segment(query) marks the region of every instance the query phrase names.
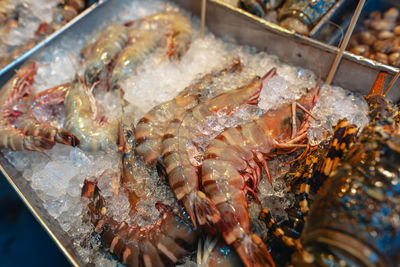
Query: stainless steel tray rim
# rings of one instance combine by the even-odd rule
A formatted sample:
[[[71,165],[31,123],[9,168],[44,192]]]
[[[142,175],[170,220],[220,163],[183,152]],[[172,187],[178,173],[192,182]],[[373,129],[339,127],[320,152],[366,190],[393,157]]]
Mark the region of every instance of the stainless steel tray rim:
[[[4,75],[10,71],[15,69],[29,57],[38,52],[41,48],[46,46],[50,43],[56,38],[61,35],[75,24],[75,23],[95,10],[97,6],[102,5],[109,0],[99,0],[98,2],[93,4],[87,8],[58,30],[49,35],[48,37],[41,41],[37,44],[31,49],[25,52],[16,59],[1,69],[0,70],[0,78]],[[1,85],[1,79],[0,80],[0,87]]]
[[[48,225],[33,206],[31,204],[27,199],[26,197],[12,179],[0,163],[0,170],[8,182],[15,191],[22,201],[23,201],[39,224],[44,228],[46,232],[49,236],[56,244],[57,246],[61,251],[70,263],[72,265],[76,267],[80,267],[76,260],[72,256],[67,249],[62,243],[57,236],[56,236]]]

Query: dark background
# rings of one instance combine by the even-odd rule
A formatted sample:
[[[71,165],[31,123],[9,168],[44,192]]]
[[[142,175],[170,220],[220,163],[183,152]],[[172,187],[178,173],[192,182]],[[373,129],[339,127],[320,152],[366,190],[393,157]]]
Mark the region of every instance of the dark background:
[[[11,187],[5,178],[0,172],[0,266],[5,267],[25,266],[42,267],[47,266],[68,267],[70,264],[55,244],[25,206],[16,193]]]

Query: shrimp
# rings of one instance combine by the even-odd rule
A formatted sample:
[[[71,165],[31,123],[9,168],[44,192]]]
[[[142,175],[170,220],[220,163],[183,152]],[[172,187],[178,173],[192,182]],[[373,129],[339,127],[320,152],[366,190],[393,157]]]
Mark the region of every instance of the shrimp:
[[[174,59],[179,59],[188,49],[190,44],[191,38],[191,25],[189,19],[185,16],[179,13],[174,13],[160,13],[156,14],[137,20],[127,23],[126,25],[144,29],[158,32],[161,36],[163,34],[167,37],[166,48],[166,54],[169,58]]]
[[[7,148],[13,150],[26,150],[37,151],[42,152],[43,149],[50,149],[56,144],[51,140],[42,136],[27,136],[21,132],[12,127],[8,126],[0,125],[0,148]]]
[[[145,198],[144,194],[140,192],[144,192],[146,184],[143,179],[138,178],[144,174],[136,167],[135,162],[136,159],[135,154],[135,134],[133,124],[131,127],[127,125],[123,124],[121,128],[120,144],[122,153],[122,160],[121,179],[122,185],[126,192],[128,196],[131,210],[134,214],[136,211],[136,203]]]
[[[116,24],[115,25],[111,25],[105,29],[103,33],[98,37],[95,43],[85,48],[86,50],[82,52],[87,54],[88,60],[84,75],[85,84],[90,85],[97,79],[99,75],[113,60],[123,48],[128,40],[128,30],[125,26]]]
[[[259,94],[261,90],[263,81],[269,79],[275,75],[276,70],[272,69],[263,78],[257,77],[253,79],[251,83],[243,87],[233,90],[225,92],[196,106],[190,111],[183,113],[177,114],[169,126],[163,138],[162,158],[169,176],[169,183],[177,199],[182,202],[191,218],[194,225],[196,225],[195,205],[199,207],[205,206],[212,208],[213,205],[205,195],[199,191],[198,172],[200,167],[198,154],[194,138],[196,137],[193,131],[199,127],[207,127],[205,121],[207,117],[218,113],[228,115],[241,105],[257,103]],[[206,210],[199,208],[196,211],[202,213],[206,212],[208,219],[216,222],[220,220],[215,215],[217,211]]]
[[[49,140],[67,145],[76,146],[79,144],[79,140],[73,135],[69,132],[62,129],[59,129],[45,122],[41,122],[37,121],[34,117],[22,115],[17,120],[13,125],[17,129],[21,131],[24,135],[31,136],[41,136],[45,137]]]
[[[13,150],[21,150],[25,149],[29,150],[40,151],[52,148],[56,142],[74,146],[80,142],[71,133],[54,127],[49,124],[44,122],[40,122],[34,118],[34,108],[31,104],[37,97],[33,96],[31,88],[36,70],[35,63],[32,62],[20,70],[17,74],[16,78],[12,79],[3,89],[4,91],[0,97],[2,105],[2,120],[0,124],[1,130],[1,138],[2,142],[0,147],[5,148],[9,148]],[[49,97],[48,100],[40,102],[40,106],[44,105],[54,98]],[[43,93],[40,97],[44,97]]]
[[[177,263],[180,258],[188,253],[197,241],[197,232],[183,219],[172,212],[170,208],[159,202],[155,204],[160,213],[160,217],[154,224],[141,227],[131,226],[124,222],[118,222],[106,215],[105,199],[101,196],[99,189],[95,183],[86,180],[82,189],[82,196],[91,199],[89,206],[90,217],[96,231],[100,236],[102,241],[117,258],[124,264],[132,267],[147,266],[169,266]]]
[[[213,83],[214,80],[228,73],[235,73],[241,71],[241,65],[238,58],[234,58],[231,65],[221,70],[204,75],[201,79],[187,87],[176,97],[153,108],[141,119],[139,121],[136,127],[136,141],[137,143],[136,152],[140,155],[144,157],[146,164],[153,164],[161,154],[162,144],[162,138],[169,124],[174,118],[188,109],[192,108],[199,103],[200,93]]]
[[[28,99],[32,95],[31,88],[34,81],[34,77],[36,74],[36,66],[35,62],[31,62],[26,65],[16,72],[15,77],[9,80],[3,87],[1,91],[0,98],[0,103],[3,115],[3,118],[8,116],[12,114],[12,108],[20,102]]]
[[[159,202],[154,205],[160,211],[160,217],[152,224],[141,227],[131,226],[124,222],[117,222],[106,215],[105,201],[100,194],[100,192],[95,183],[86,180],[82,192],[82,196],[93,199],[89,205],[92,221],[95,227],[95,231],[99,233],[103,242],[118,259],[128,266],[164,266],[174,264],[181,258],[190,252],[197,240],[197,233],[190,224],[190,223],[177,215],[168,207]],[[141,173],[135,166],[134,143],[134,129],[124,124],[121,131],[122,159],[122,165],[121,180],[123,188],[129,199],[130,209],[133,216],[136,212],[136,204],[146,198],[140,191],[143,191],[146,186],[146,180],[140,177]]]
[[[119,82],[130,74],[134,72],[139,64],[143,62],[146,56],[154,51],[158,46],[166,46],[166,55],[172,59],[179,59],[188,49],[191,38],[191,29],[189,20],[184,16],[178,13],[161,13],[152,15],[127,24],[133,24],[133,28],[129,30],[129,40],[126,46],[115,61],[115,65],[112,71],[110,85],[110,89],[120,89]]]
[[[110,89],[116,89],[120,88],[119,84],[118,84],[120,80],[126,78],[130,74],[134,73],[139,64],[143,62],[146,56],[156,49],[160,38],[160,34],[155,32],[148,31],[136,29],[131,29],[129,32],[129,40],[128,44],[121,52],[115,61],[115,65],[111,74]]]
[[[26,103],[25,108],[27,111],[21,115],[9,119],[11,124],[17,129],[21,131],[24,134],[30,136],[44,136],[50,140],[67,145],[76,146],[79,144],[79,140],[73,135],[67,131],[53,126],[49,123],[46,120],[51,110],[55,107],[62,105],[64,100],[65,95],[69,85],[64,84],[44,91],[33,97],[32,101]]]
[[[113,144],[116,144],[118,135],[118,123],[117,121],[101,124],[97,123],[94,119],[95,116],[93,98],[92,92],[83,84],[77,75],[75,79],[72,83],[65,97],[64,104],[66,118],[64,124],[65,129],[70,132],[79,139],[80,143],[79,145],[83,150],[93,151],[104,150]]]
[[[303,98],[299,103],[304,109],[298,110],[294,115],[300,126],[297,132],[293,133],[295,124],[292,120],[292,105],[285,105],[277,110],[269,111],[255,120],[243,125],[231,128],[223,132],[211,142],[205,153],[202,168],[202,185],[206,194],[216,206],[218,210],[224,225],[223,236],[228,245],[233,245],[243,262],[247,266],[264,266],[268,264],[274,266],[274,263],[268,251],[260,238],[251,232],[249,218],[247,211],[247,193],[254,193],[261,178],[261,171],[259,164],[263,165],[270,180],[269,172],[265,158],[270,158],[279,153],[288,153],[299,147],[306,146],[300,143],[307,137],[307,130],[309,126],[309,116],[307,112],[315,105],[319,88],[319,81],[314,90]],[[198,215],[199,223],[209,223],[206,218],[202,218]]]

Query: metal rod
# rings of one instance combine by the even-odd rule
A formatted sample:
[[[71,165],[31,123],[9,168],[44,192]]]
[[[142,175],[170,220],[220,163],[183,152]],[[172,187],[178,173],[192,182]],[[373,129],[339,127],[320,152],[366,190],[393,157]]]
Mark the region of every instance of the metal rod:
[[[399,77],[400,75],[400,69],[391,81],[386,89],[383,94],[385,97],[386,95],[391,88],[395,83]]]
[[[204,31],[205,25],[206,9],[206,0],[202,0],[201,11],[201,38],[204,38]]]
[[[339,49],[339,51],[333,63],[327,78],[326,80],[326,84],[330,85],[336,73],[338,67],[343,55],[344,51],[347,46],[358,19],[361,13],[363,7],[366,1],[367,0],[360,0],[354,14],[352,18],[348,29],[346,33],[346,35]]]

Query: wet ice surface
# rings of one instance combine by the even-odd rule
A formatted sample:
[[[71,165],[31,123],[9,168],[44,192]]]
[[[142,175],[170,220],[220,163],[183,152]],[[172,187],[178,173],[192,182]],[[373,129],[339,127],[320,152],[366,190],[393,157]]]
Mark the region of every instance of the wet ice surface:
[[[356,125],[361,128],[367,125],[369,121],[367,114],[368,114],[368,106],[363,97],[354,94],[339,87],[324,85],[321,90],[318,101],[312,112],[316,116],[316,120],[312,120],[309,135],[312,144],[318,143],[323,137],[324,132],[329,131],[331,134],[339,119],[346,118],[351,123]]]
[[[179,62],[166,60],[164,56],[165,48],[160,48],[147,58],[133,75],[121,83],[125,92],[124,99],[128,104],[124,111],[129,114],[129,122],[137,122],[148,110],[161,103],[171,99],[187,86],[205,74],[225,67],[231,63],[234,56],[240,58],[243,68],[241,74],[229,74],[216,80],[200,97],[205,100],[225,91],[247,84],[256,75],[263,76],[274,66],[277,70],[277,75],[263,84],[258,106],[244,105],[237,109],[232,116],[216,115],[205,119],[204,124],[195,130],[202,134],[196,141],[200,150],[204,151],[212,138],[228,127],[245,123],[256,118],[263,112],[276,108],[278,104],[290,103],[303,95],[316,84],[317,76],[308,70],[280,63],[276,57],[257,51],[253,48],[239,46],[228,40],[221,40],[208,32],[203,40],[199,38],[199,20],[192,17],[193,38],[190,48]],[[86,211],[87,201],[80,198],[80,191],[85,178],[96,179],[106,201],[108,214],[118,220],[124,220],[140,226],[155,220],[159,215],[153,204],[158,200],[176,208],[176,203],[167,184],[159,178],[154,168],[146,169],[139,160],[136,164],[140,177],[148,186],[142,192],[143,201],[137,202],[138,215],[129,216],[129,201],[118,185],[120,157],[116,147],[110,151],[93,153],[61,145],[58,145],[44,155],[36,152],[4,152],[6,157],[23,175],[31,184],[50,214],[59,221],[62,228],[71,235],[74,244],[85,262],[94,262],[99,266],[115,266],[116,262],[111,260],[103,253],[99,252],[100,243],[90,236],[93,226],[82,221],[81,213]],[[325,86],[321,91],[318,103],[312,112],[318,119],[311,124],[310,136],[314,143],[319,140],[326,129],[330,131],[340,118],[346,117],[359,126],[363,125],[368,121],[366,116],[367,108],[365,101],[343,89]],[[81,36],[73,40],[68,40],[56,47],[51,47],[38,57],[38,68],[34,86],[37,92],[72,80],[77,71],[81,76],[85,67],[81,65],[79,54],[80,50],[88,40],[92,40],[93,36]],[[277,178],[290,168],[279,159],[268,163],[274,178],[272,187],[264,177],[259,186],[258,197],[263,205],[271,210],[273,216],[278,222],[285,219],[284,209],[292,204],[292,198],[286,194],[286,188],[282,179]],[[103,27],[116,22],[124,22],[158,12],[178,10],[174,5],[163,1],[135,1],[125,6],[122,14],[113,17],[113,21],[105,21]],[[110,120],[118,119],[122,112],[119,92],[110,92],[98,91],[96,95],[100,115]],[[249,205],[249,213],[254,225],[263,226],[257,219],[261,207],[253,202]],[[193,259],[188,259],[185,266],[193,266]],[[63,117],[58,117],[58,122],[61,126]]]

